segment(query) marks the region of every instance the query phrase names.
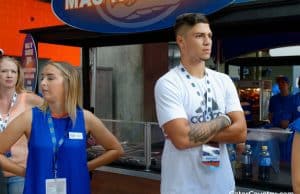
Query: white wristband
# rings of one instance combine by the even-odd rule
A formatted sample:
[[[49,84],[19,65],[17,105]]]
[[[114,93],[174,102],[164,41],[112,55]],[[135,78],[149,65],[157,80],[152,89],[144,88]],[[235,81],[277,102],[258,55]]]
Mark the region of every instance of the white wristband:
[[[222,116],[228,120],[229,124],[229,127],[232,123],[232,122],[229,116],[225,114],[223,114],[219,116]]]

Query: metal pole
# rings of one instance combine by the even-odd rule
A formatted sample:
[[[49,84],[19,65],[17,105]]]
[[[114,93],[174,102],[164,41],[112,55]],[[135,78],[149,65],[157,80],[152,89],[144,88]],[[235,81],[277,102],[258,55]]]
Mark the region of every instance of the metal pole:
[[[83,95],[83,106],[84,108],[92,111],[93,113],[93,110],[91,110],[90,103],[91,96],[90,89],[90,68],[89,61],[90,63],[89,56],[89,47],[83,47],[82,50],[82,77],[83,85],[82,83]]]
[[[218,39],[216,42],[217,46],[216,61],[216,70],[219,71],[220,71],[220,67],[221,57],[221,40]]]
[[[95,111],[96,106],[95,102],[96,94],[96,84],[97,76],[96,78],[97,73],[96,75],[97,69],[97,48],[90,48],[90,66],[92,70],[91,87],[91,105],[90,105]]]
[[[151,159],[151,124],[149,123],[145,123],[144,126],[144,139],[145,145],[144,145],[145,161],[146,167],[145,171],[150,171]]]

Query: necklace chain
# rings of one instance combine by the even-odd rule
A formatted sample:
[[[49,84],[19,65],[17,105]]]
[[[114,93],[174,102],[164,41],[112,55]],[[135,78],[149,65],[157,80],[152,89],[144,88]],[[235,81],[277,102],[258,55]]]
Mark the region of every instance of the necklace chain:
[[[204,121],[208,121],[212,119],[209,113],[212,111],[212,95],[211,84],[208,75],[208,74],[205,70],[204,79],[204,85],[206,86],[203,93],[203,97],[201,100],[200,104],[201,108],[204,113],[205,117],[204,116]],[[201,91],[203,91],[199,85],[200,84],[195,84],[197,83],[188,72],[182,65],[179,66],[181,72],[184,73],[186,79],[189,80],[190,83],[192,87],[196,92],[197,96],[201,97]]]
[[[2,132],[7,126],[10,115],[11,110],[12,108],[15,104],[17,100],[17,94],[18,93],[14,92],[13,96],[12,96],[9,109],[7,115],[4,117],[3,118],[1,113],[0,116],[0,132]]]

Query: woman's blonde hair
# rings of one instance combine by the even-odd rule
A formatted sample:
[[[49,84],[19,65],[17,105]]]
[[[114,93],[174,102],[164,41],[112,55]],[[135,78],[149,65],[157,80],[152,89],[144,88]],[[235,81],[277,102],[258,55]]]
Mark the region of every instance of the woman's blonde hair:
[[[77,69],[76,69],[72,66],[66,63],[52,62],[48,62],[45,66],[51,65],[57,68],[62,74],[64,78],[65,99],[65,109],[69,115],[72,120],[73,125],[75,125],[76,117],[76,110],[77,106],[82,108],[82,103],[81,84],[80,75]],[[46,111],[48,107],[48,104],[45,100],[41,108],[44,111]]]
[[[7,61],[5,62],[11,62],[15,64],[16,64],[17,68],[17,75],[18,73],[17,81],[15,87],[16,92],[19,93],[23,92],[25,90],[24,88],[23,73],[21,67],[21,65],[19,61],[13,57],[7,56],[3,56],[1,57],[0,58],[0,66],[3,62]]]

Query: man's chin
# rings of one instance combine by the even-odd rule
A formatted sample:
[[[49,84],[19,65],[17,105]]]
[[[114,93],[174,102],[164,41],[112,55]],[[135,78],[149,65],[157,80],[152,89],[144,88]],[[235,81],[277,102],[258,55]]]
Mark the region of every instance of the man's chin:
[[[201,57],[200,60],[203,61],[208,61],[210,58],[210,56],[206,56],[208,57]]]

